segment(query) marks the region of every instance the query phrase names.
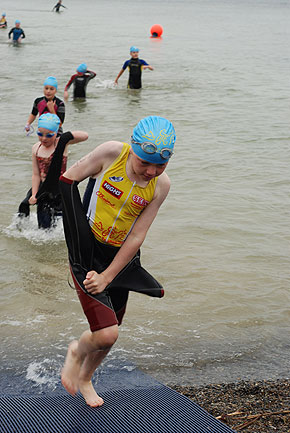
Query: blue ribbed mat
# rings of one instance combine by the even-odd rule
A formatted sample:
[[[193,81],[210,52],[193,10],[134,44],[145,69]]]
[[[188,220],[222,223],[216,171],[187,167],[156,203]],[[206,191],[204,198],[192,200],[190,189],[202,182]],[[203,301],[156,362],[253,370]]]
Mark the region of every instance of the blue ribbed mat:
[[[127,362],[109,360],[98,372],[94,378],[94,384],[99,394],[104,400],[104,405],[97,408],[89,408],[80,394],[72,398],[60,385],[59,370],[53,376],[54,390],[49,383],[40,385],[27,379],[26,375],[7,371],[0,375],[0,433],[7,433],[211,433],[229,433],[234,431],[214,418],[190,399],[167,387]]]
[[[0,398],[0,431],[4,433],[108,433],[207,433],[211,432],[228,433],[233,431],[217,420],[189,399],[165,386],[161,385],[156,387],[107,391],[101,395],[105,401],[104,406],[97,408],[91,408],[87,406],[81,396],[72,397],[66,394],[54,394],[30,396],[4,396]]]

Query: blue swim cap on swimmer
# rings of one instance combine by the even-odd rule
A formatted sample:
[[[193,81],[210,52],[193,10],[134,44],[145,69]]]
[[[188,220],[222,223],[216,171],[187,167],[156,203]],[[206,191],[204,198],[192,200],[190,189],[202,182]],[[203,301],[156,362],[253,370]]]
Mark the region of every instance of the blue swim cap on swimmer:
[[[53,132],[57,132],[59,128],[60,123],[60,119],[59,118],[56,114],[49,113],[45,113],[40,116],[38,122],[38,128],[42,128],[47,129]]]
[[[77,68],[77,72],[84,73],[87,71],[87,64],[85,63],[80,64]]]
[[[157,164],[163,164],[168,162],[173,153],[174,144],[176,139],[175,131],[171,122],[166,119],[159,116],[150,116],[141,120],[134,129],[131,142],[132,149],[135,154],[142,159],[150,163]]]
[[[52,76],[48,76],[50,77],[47,77],[43,84],[45,86],[47,85],[55,87],[56,89],[58,88],[58,84],[56,78]]]
[[[15,24],[20,24],[20,20],[16,19],[15,22]]]
[[[6,17],[6,13],[4,11],[2,14],[3,17]]]
[[[139,48],[138,48],[135,46],[131,46],[130,48],[130,52],[139,52]]]

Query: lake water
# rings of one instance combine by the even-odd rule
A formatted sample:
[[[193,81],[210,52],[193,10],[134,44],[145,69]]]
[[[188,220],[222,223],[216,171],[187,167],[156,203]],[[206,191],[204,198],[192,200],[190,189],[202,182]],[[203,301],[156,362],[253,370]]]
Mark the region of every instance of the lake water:
[[[59,14],[50,12],[56,1],[38,0],[5,0],[0,7],[7,12],[8,30],[0,30],[1,69],[0,82],[1,169],[0,173],[1,327],[1,377],[22,376],[33,386],[55,386],[59,381],[59,374],[69,341],[78,337],[87,325],[75,293],[68,285],[67,253],[61,223],[50,233],[38,230],[34,210],[30,220],[18,228],[15,221],[15,213],[31,182],[31,147],[36,141],[36,134],[26,138],[23,129],[35,98],[42,95],[42,83],[47,76],[55,75],[59,83],[58,97],[62,98],[65,85],[78,64],[85,62],[98,76],[88,84],[87,100],[82,102],[67,101],[64,130],[87,130],[89,141],[70,147],[69,165],[104,141],[112,139],[128,141],[133,127],[143,117],[154,114],[169,118],[175,126],[177,137],[175,154],[167,169],[173,185],[170,193],[151,229],[142,249],[143,265],[164,285],[166,296],[159,300],[132,293],[118,342],[105,362],[129,361],[166,384],[198,384],[246,379],[289,377],[290,295],[289,261],[290,223],[289,134],[290,0],[175,0],[111,0],[64,0],[65,9]],[[114,88],[113,83],[133,44],[140,48],[140,57],[155,67],[154,71],[144,71],[142,92],[134,92],[126,90],[127,70]],[[8,43],[7,32],[18,18],[27,37],[18,48]],[[157,22],[165,28],[162,39],[150,39],[150,27]]]

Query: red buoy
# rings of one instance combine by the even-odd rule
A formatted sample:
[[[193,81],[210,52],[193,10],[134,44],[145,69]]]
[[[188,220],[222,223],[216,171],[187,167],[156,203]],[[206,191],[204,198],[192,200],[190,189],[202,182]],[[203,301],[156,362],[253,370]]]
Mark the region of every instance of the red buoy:
[[[156,24],[152,26],[150,30],[152,36],[150,36],[156,38],[161,36],[163,32],[163,29],[161,25],[157,24]]]

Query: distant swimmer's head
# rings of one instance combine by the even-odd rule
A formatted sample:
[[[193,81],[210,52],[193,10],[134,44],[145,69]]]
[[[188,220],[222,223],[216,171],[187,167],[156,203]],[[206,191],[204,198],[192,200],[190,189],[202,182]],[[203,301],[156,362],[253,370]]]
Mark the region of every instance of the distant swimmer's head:
[[[76,70],[77,70],[78,73],[83,74],[87,72],[87,64],[85,63],[83,63],[79,65]]]
[[[139,121],[139,122],[134,129],[131,139],[131,144],[133,152],[140,158],[145,161],[152,164],[167,164],[172,155],[176,137],[174,128],[171,122],[164,118],[159,116],[149,116]]]
[[[2,17],[6,17],[6,13],[4,11],[2,14]]]
[[[18,27],[20,26],[20,20],[16,19],[15,22],[15,26]]]
[[[52,134],[46,138],[50,138],[54,136],[58,131],[60,125],[60,121],[59,117],[55,114],[49,113],[45,113],[40,116],[38,120],[38,130],[37,135],[38,133],[39,137],[43,137],[44,135],[48,136],[46,135],[48,134],[44,134],[43,130],[49,130]]]
[[[138,48],[135,46],[131,46],[130,49],[130,54],[132,58],[138,58],[139,54],[139,48]]]

